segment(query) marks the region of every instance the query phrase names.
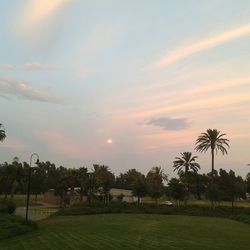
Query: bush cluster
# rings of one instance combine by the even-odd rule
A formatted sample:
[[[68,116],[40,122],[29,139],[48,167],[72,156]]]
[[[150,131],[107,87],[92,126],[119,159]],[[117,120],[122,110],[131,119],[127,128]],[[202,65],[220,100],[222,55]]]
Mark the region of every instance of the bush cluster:
[[[16,206],[14,202],[7,200],[0,200],[0,213],[6,213],[13,214],[15,212],[16,208]]]
[[[107,205],[97,203],[91,204],[87,204],[77,205],[59,210],[55,215],[65,216],[70,215],[85,215],[94,214],[117,213],[134,213],[157,214],[180,215],[200,216],[217,217],[231,218],[232,214],[236,216],[241,215],[245,215],[250,217],[250,208],[244,208],[236,207],[233,212],[230,207],[224,206],[220,206],[215,209],[211,209],[206,206],[196,205],[182,206],[178,207],[176,206],[172,206],[149,204],[145,204],[144,206],[138,207],[134,204],[131,204],[119,202],[114,202]]]
[[[250,224],[250,214],[238,214],[236,215],[232,215],[230,218],[237,221],[245,223]]]

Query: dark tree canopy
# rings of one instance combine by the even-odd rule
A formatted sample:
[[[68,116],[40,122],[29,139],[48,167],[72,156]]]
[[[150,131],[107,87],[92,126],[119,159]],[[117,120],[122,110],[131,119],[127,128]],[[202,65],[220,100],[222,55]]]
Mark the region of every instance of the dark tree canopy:
[[[6,134],[2,124],[0,122],[0,141],[2,141],[6,138]]]

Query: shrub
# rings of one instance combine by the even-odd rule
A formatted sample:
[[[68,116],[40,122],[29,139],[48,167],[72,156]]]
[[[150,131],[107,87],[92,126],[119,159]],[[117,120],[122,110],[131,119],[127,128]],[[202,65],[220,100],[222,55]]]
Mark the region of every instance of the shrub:
[[[188,207],[182,206],[179,207],[175,206],[171,207],[164,205],[146,204],[142,207],[138,207],[134,204],[125,203],[119,202],[114,202],[107,205],[105,205],[102,203],[84,204],[76,205],[72,207],[59,210],[56,215],[68,216],[66,215],[81,215],[94,214],[117,213],[136,213],[157,214],[180,215],[200,216],[217,217],[230,218],[232,215],[232,211],[230,207],[222,206],[215,209],[211,209],[206,206],[195,205],[197,206],[186,206]],[[246,215],[250,215],[250,208],[234,208],[234,215],[244,214]]]
[[[234,220],[242,222],[249,224],[250,224],[250,215],[248,214],[237,214],[239,215],[234,215],[230,217],[233,221]]]
[[[14,202],[7,200],[0,200],[0,213],[6,213],[13,214],[15,212],[16,208],[16,206]]]

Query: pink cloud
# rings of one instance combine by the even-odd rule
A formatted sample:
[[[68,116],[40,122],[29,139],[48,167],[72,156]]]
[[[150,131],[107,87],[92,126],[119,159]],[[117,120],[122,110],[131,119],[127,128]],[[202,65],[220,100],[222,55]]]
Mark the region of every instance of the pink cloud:
[[[189,57],[195,54],[218,46],[224,44],[233,40],[239,39],[250,35],[250,24],[243,26],[221,33],[197,42],[193,44],[185,46],[182,48],[174,51],[168,55],[162,58],[149,66],[148,69],[153,70],[158,69],[165,68],[180,61]]]
[[[42,133],[42,138],[47,144],[49,148],[50,149],[54,152],[60,155],[66,156],[72,158],[82,159],[87,156],[86,155],[86,149],[85,149],[83,144],[76,141],[69,136],[71,135],[67,135],[62,132],[61,132],[54,130],[47,130]]]

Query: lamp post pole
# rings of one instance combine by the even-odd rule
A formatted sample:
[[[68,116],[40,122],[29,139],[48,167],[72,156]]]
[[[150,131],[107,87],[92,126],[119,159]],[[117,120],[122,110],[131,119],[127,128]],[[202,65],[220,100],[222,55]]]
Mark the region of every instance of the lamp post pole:
[[[28,181],[27,192],[26,207],[26,213],[25,220],[27,225],[28,221],[28,217],[29,205],[30,194],[30,190],[31,174],[31,169],[32,159],[34,155],[35,157],[36,155],[37,159],[36,163],[39,163],[39,155],[36,153],[32,153],[30,158],[30,162],[28,176]]]

